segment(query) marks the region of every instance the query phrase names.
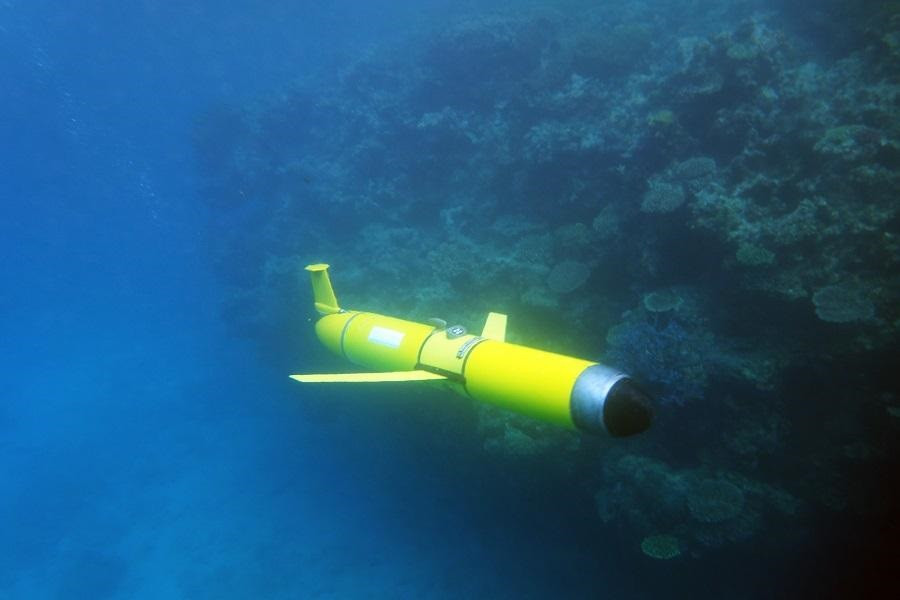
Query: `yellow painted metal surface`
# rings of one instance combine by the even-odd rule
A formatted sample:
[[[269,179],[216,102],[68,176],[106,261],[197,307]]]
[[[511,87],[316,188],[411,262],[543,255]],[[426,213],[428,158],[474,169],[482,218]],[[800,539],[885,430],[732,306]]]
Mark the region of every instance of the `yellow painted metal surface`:
[[[358,383],[391,382],[442,380],[446,378],[441,375],[420,370],[412,371],[375,372],[361,373],[343,373],[296,375],[291,375],[290,378],[302,383]]]
[[[304,267],[310,274],[313,290],[315,307],[318,312],[325,315],[329,314],[338,313],[340,309],[329,278],[328,271],[329,265],[322,263],[318,264],[312,264]]]
[[[463,346],[477,337],[473,335],[465,335],[449,340],[446,331],[439,331],[428,337],[424,344],[419,361],[421,365],[438,369],[443,372],[462,375],[463,357],[457,356]]]
[[[416,368],[419,350],[423,342],[435,327],[414,322],[371,313],[359,313],[348,325],[344,334],[343,347],[344,353],[351,362],[374,369],[385,371],[412,370]]]
[[[349,311],[345,312],[325,315],[316,322],[315,327],[317,336],[322,343],[331,351],[338,355],[342,355],[341,346],[341,335],[346,324],[357,312]]]
[[[507,315],[499,313],[489,312],[485,325],[482,332],[481,337],[502,342],[505,341],[505,337],[507,322]]]
[[[465,368],[466,389],[473,398],[546,421],[574,428],[570,414],[570,395],[576,379],[583,370],[595,363],[588,361],[508,343],[486,340],[471,349]]]
[[[328,276],[328,264],[316,264],[305,267],[310,272],[317,311],[323,315],[316,324],[316,333],[322,343],[334,353],[343,355],[352,362],[379,372],[291,375],[292,379],[305,383],[347,383],[421,381],[435,381],[461,392],[462,381],[452,375],[463,375],[466,393],[474,399],[486,402],[545,421],[573,428],[570,412],[570,396],[577,377],[588,367],[597,363],[504,342],[508,317],[499,313],[489,313],[481,336],[466,335],[450,340],[445,331],[436,331],[434,326],[367,312],[341,311]]]

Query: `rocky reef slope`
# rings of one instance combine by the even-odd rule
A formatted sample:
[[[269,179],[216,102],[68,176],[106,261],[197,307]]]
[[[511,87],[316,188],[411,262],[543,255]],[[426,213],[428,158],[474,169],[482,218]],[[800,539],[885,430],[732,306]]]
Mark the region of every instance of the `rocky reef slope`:
[[[639,376],[660,399],[657,433],[623,445],[587,440],[480,406],[471,407],[472,418],[450,426],[478,429],[485,454],[520,467],[539,456],[558,465],[575,488],[596,503],[598,522],[617,525],[634,550],[658,558],[695,555],[742,542],[775,523],[788,538],[815,514],[884,515],[870,473],[896,467],[900,401],[888,375],[900,328],[900,118],[900,14],[893,3],[818,3],[823,14],[841,14],[841,25],[786,11],[766,12],[754,3],[611,3],[567,13],[550,8],[472,16],[426,27],[402,43],[375,49],[340,71],[307,77],[249,105],[213,108],[198,121],[195,141],[223,275],[234,289],[224,308],[232,326],[296,367],[302,351],[288,345],[306,324],[304,264],[330,261],[345,305],[415,318],[440,316],[478,327],[488,309],[510,313],[512,340],[615,363]]]

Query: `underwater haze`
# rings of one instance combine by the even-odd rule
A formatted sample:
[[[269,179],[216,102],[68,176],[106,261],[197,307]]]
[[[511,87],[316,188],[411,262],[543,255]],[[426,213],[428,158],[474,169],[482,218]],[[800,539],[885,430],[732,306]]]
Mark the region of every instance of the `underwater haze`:
[[[888,598],[896,567],[900,476],[900,141],[900,7],[875,0],[703,0],[334,2],[77,2],[0,0],[0,377],[0,598]],[[340,305],[422,322],[435,316],[479,332],[489,311],[509,314],[508,340],[625,369],[655,400],[651,430],[622,440],[573,432],[419,383],[327,386],[294,383],[288,374],[359,371],[319,344],[306,264],[328,262]]]

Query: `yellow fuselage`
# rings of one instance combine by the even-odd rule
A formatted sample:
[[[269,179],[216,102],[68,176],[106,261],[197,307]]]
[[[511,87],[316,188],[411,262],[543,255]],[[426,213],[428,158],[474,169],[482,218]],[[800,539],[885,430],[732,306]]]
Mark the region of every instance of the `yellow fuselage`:
[[[548,422],[592,433],[605,433],[615,436],[633,435],[649,428],[651,415],[649,399],[624,373],[598,363],[505,342],[506,315],[490,312],[481,335],[468,334],[462,327],[424,324],[369,312],[349,311],[340,308],[331,285],[326,264],[314,264],[305,268],[310,272],[316,309],[322,316],[316,323],[316,335],[327,348],[354,363],[375,371],[371,373],[291,375],[300,383],[358,383],[441,380],[469,397]]]
[[[347,311],[323,316],[316,324],[316,334],[326,347],[357,365],[380,371],[426,370],[444,376],[472,398],[568,427],[574,427],[570,411],[570,398],[576,379],[587,368],[597,363],[469,334],[453,337],[449,336],[446,329],[368,312]]]

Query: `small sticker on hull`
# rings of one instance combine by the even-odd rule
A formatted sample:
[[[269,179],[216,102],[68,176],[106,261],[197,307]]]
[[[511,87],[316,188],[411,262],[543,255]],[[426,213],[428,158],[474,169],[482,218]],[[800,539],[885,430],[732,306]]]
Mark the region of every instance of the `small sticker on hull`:
[[[368,337],[368,341],[373,343],[392,348],[398,348],[401,344],[405,334],[399,331],[393,330],[378,326],[373,326]]]

